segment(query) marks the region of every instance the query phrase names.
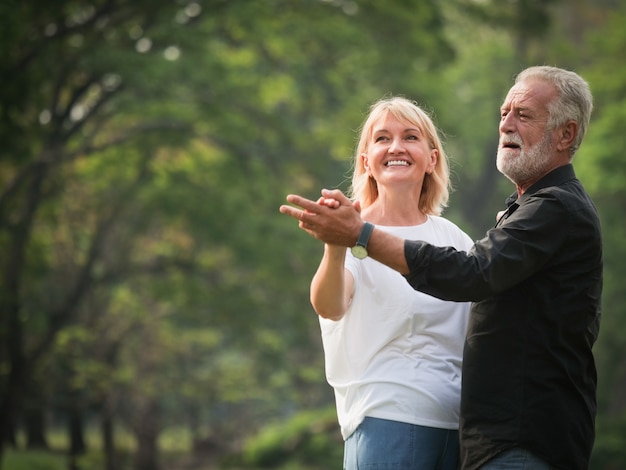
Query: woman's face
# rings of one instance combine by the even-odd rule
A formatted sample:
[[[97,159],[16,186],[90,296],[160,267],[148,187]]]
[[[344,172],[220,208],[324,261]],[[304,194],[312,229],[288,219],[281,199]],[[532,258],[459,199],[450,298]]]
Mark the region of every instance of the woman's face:
[[[370,140],[368,143],[367,152],[361,155],[365,169],[369,176],[374,178],[379,186],[386,185],[417,184],[421,187],[425,174],[433,171],[437,161],[437,150],[431,148],[427,138],[415,125],[400,121],[389,111],[381,119],[374,123]]]

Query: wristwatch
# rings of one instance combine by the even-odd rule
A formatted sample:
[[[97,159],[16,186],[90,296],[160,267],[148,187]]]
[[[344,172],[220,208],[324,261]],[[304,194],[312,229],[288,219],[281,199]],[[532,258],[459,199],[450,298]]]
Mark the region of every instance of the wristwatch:
[[[359,236],[355,246],[352,247],[351,250],[352,255],[358,259],[363,259],[368,256],[367,245],[369,241],[371,235],[374,228],[374,225],[368,222],[365,222],[362,228]]]

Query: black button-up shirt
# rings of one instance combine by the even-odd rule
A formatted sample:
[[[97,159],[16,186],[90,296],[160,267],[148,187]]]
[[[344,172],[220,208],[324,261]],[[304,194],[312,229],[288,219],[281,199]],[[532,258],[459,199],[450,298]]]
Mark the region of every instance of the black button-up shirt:
[[[602,245],[599,219],[594,205],[575,175],[571,164],[552,171],[516,200],[508,201],[509,207],[493,229],[467,253],[448,248],[437,248],[420,241],[405,241],[405,255],[411,272],[405,277],[414,288],[442,299],[473,302],[464,353],[461,410],[461,456],[464,469],[474,470],[501,452],[513,447],[522,447],[536,454],[557,468],[569,470],[587,469],[595,434],[594,427],[596,408],[596,370],[591,348],[598,337],[602,280]]]

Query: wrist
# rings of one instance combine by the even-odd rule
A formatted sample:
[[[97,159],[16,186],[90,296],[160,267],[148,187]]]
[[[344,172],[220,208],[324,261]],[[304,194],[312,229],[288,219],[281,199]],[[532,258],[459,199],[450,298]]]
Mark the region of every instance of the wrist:
[[[356,243],[351,249],[352,254],[359,259],[363,259],[368,256],[367,245],[368,247],[369,240],[374,229],[374,225],[368,222],[364,222],[361,227],[360,232],[357,238]]]

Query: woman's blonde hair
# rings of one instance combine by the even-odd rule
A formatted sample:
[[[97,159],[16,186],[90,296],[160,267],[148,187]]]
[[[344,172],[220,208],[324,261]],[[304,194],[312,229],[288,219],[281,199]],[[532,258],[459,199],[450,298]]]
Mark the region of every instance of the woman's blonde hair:
[[[361,155],[368,152],[368,145],[371,141],[374,124],[390,113],[398,120],[417,127],[428,140],[431,149],[436,149],[438,153],[436,165],[432,173],[425,176],[420,196],[419,207],[424,214],[433,215],[440,215],[442,211],[447,205],[450,187],[448,161],[437,129],[429,115],[415,102],[403,97],[390,97],[381,99],[372,105],[368,116],[362,126],[353,164],[353,172],[350,193],[352,200],[359,200],[362,208],[370,206],[378,197],[378,191],[377,182],[366,171]]]

